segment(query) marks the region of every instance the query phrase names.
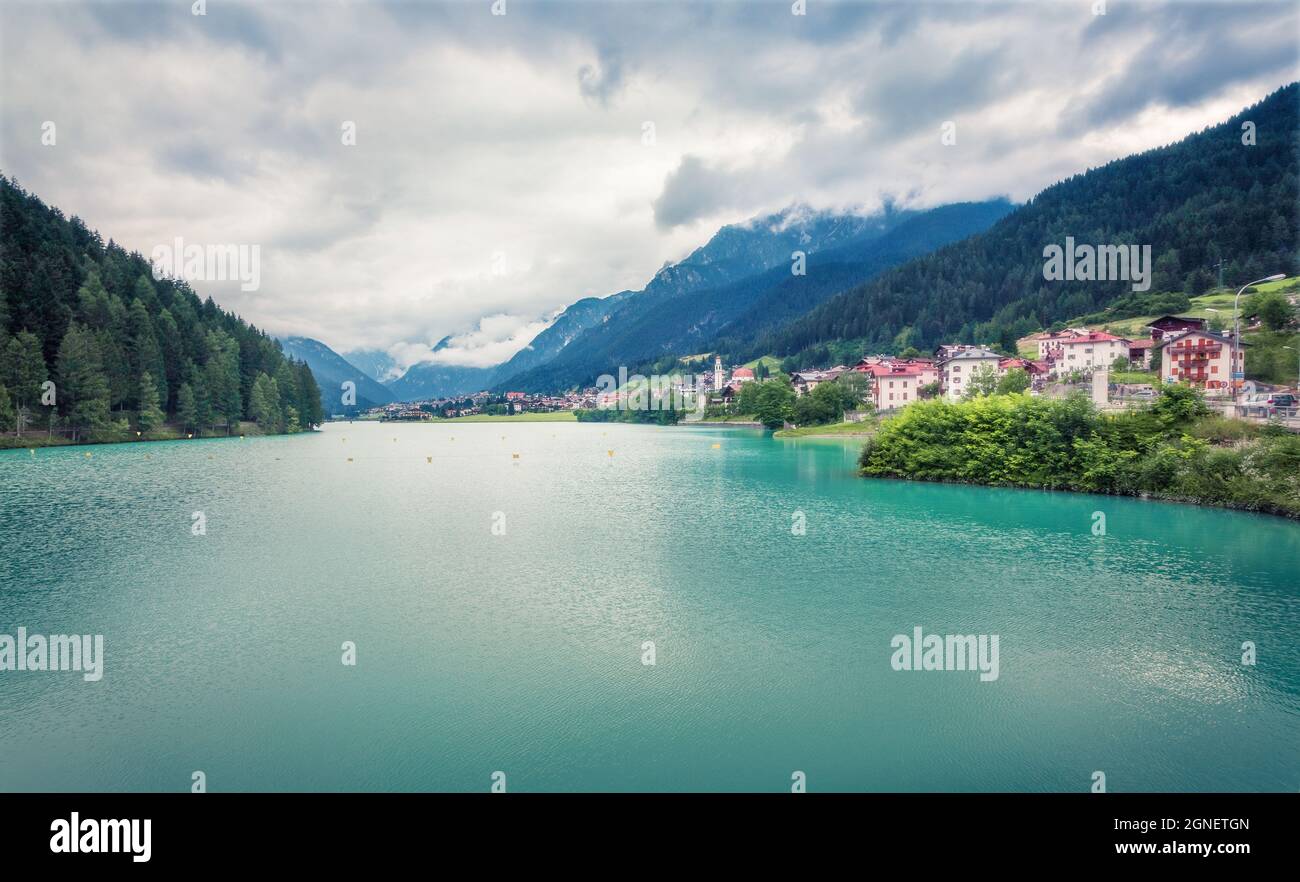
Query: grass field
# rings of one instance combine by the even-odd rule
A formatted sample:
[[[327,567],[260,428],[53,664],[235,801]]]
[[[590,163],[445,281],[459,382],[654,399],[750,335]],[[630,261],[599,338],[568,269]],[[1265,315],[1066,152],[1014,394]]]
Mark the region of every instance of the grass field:
[[[1133,384],[1150,384],[1159,385],[1160,381],[1156,374],[1152,372],[1130,371],[1111,371],[1109,374],[1109,381],[1114,383]]]
[[[1211,321],[1218,319],[1226,329],[1231,326],[1236,291],[1222,289],[1191,298],[1191,309],[1178,313]],[[1117,319],[1099,325],[1094,322],[1091,327],[1133,339],[1150,337],[1150,331],[1147,326],[1158,316],[1150,315]],[[1259,291],[1291,291],[1300,286],[1300,278],[1294,277],[1256,286]],[[1081,319],[1075,319],[1066,323],[1072,327],[1077,326]],[[1249,295],[1242,296],[1243,304]]]
[[[760,363],[765,364],[771,374],[779,373],[781,360],[775,356],[769,355],[765,355],[757,359],[751,361],[744,364],[744,367],[756,369]]]
[[[773,437],[782,438],[838,436],[860,436],[864,437],[875,433],[878,425],[874,420],[856,423],[842,423],[801,427],[793,429],[785,429],[776,431]]]
[[[466,422],[576,422],[576,414],[571,411],[558,411],[554,412],[527,412],[511,415],[493,415],[481,414],[458,417],[434,421],[447,423]]]

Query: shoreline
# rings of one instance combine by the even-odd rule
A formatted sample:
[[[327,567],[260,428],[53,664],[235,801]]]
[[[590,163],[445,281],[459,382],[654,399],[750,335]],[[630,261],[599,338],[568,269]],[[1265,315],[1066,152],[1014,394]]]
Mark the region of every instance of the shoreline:
[[[762,423],[755,421],[696,421],[690,422],[682,421],[674,425],[677,427],[695,427],[700,426],[711,427],[765,428]]]
[[[27,450],[98,446],[124,444],[233,439],[248,437],[276,437],[320,431],[317,427],[304,428],[298,432],[262,432],[254,422],[244,422],[238,432],[223,434],[202,434],[187,438],[187,433],[172,431],[152,437],[117,438],[73,441],[59,436],[35,435],[19,438],[6,434],[0,438],[0,453],[9,450]]]
[[[1051,487],[1038,485],[983,482],[910,477],[894,474],[870,475],[859,467],[856,473],[859,479],[879,481],[895,481],[907,483],[970,487],[1051,493],[1065,493],[1093,497],[1124,499],[1186,506],[1203,509],[1215,509],[1260,515],[1300,522],[1300,512],[1293,512],[1285,509],[1275,510],[1270,507],[1251,507],[1239,504],[1204,501],[1195,498],[1151,493],[1110,493],[1066,487]]]

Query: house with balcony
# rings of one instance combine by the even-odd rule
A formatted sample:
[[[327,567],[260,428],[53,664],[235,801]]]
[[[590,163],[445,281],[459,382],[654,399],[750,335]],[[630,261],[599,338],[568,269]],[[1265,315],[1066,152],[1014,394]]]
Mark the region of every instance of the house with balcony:
[[[1187,330],[1180,333],[1166,334],[1156,346],[1162,351],[1161,366],[1161,378],[1164,383],[1185,382],[1204,390],[1208,394],[1231,394],[1234,373],[1244,373],[1244,343],[1237,343],[1231,336],[1203,330]]]

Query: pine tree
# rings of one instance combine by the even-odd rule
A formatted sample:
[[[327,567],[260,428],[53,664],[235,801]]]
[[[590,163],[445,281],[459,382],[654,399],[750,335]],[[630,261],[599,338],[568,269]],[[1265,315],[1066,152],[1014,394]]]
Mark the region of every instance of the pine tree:
[[[275,380],[264,373],[259,373],[253,385],[250,396],[249,414],[265,432],[279,432],[282,417],[279,401],[279,393]]]
[[[304,427],[312,427],[317,426],[324,422],[324,412],[319,387],[309,367],[305,361],[297,364],[299,397],[297,403],[297,407]]]
[[[10,339],[0,360],[0,380],[9,390],[14,404],[19,407],[32,407],[39,403],[41,395],[41,386],[48,378],[47,370],[40,341],[35,335],[27,331],[22,331]]]
[[[141,376],[139,386],[139,395],[140,405],[137,418],[137,426],[141,432],[148,433],[163,425],[166,416],[161,409],[157,387],[152,376],[147,370]]]
[[[182,428],[188,431],[196,431],[198,426],[198,411],[194,390],[188,382],[184,382],[180,385],[177,395],[176,417]]]
[[[148,373],[153,379],[159,400],[166,400],[167,394],[165,375],[165,366],[161,348],[158,343],[153,324],[144,301],[136,298],[131,304],[129,311],[129,328],[130,340],[128,348],[131,371],[136,377]]]
[[[0,432],[6,432],[12,430],[15,425],[15,413],[10,401],[10,396],[5,386],[0,382]]]
[[[99,351],[95,335],[83,325],[72,323],[60,344],[58,355],[59,403],[73,429],[73,441],[103,432],[109,422],[109,395],[108,384],[103,374]]]

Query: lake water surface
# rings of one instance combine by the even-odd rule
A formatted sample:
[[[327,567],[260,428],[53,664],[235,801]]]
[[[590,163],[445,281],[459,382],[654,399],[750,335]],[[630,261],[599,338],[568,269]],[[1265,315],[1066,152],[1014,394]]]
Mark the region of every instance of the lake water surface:
[[[817,790],[1086,791],[1100,769],[1111,792],[1300,790],[1300,524],[1266,516],[1097,496],[861,480],[854,476],[856,441],[782,441],[747,430],[560,423],[399,425],[356,422],[296,436],[0,452],[0,632],[104,634],[104,678],[90,683],[74,672],[0,671],[0,790],[188,790],[193,770],[205,771],[209,790],[486,790],[499,769],[512,790],[788,790],[795,769]],[[927,633],[999,635],[999,678],[987,683],[970,671],[895,672],[890,639],[918,626]],[[1259,664],[1242,665],[1242,642],[1255,642]],[[343,642],[356,643],[356,666],[341,664]],[[1106,515],[1106,536],[1093,535],[1094,511]],[[206,518],[206,535],[191,535],[196,511]],[[642,664],[645,642],[654,642],[656,665]],[[800,511],[807,534],[791,534]]]

